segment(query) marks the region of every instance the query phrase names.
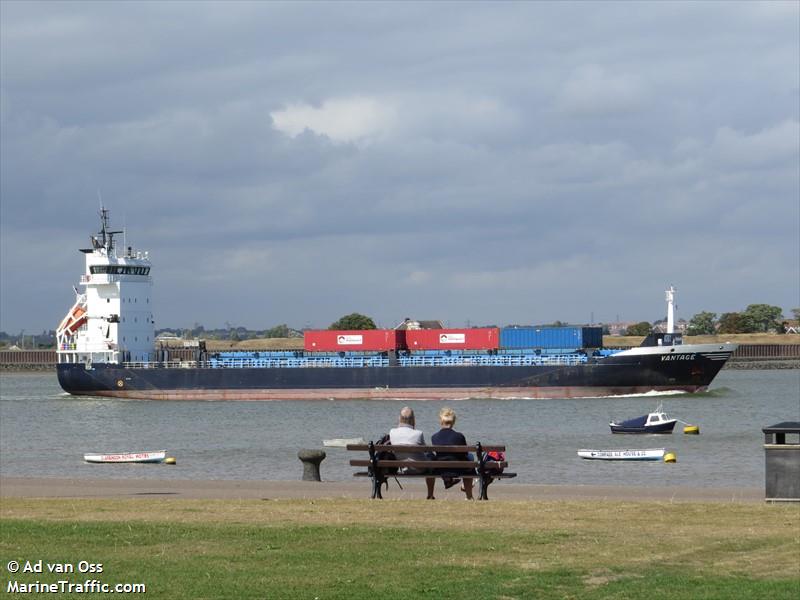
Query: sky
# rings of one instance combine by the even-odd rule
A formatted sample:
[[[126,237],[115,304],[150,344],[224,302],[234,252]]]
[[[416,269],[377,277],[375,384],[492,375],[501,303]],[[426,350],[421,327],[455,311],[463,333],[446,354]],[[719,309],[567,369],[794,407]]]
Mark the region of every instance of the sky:
[[[788,317],[800,303],[800,3],[796,2],[403,2],[34,2],[0,2],[0,331],[30,333],[55,327],[73,303],[89,235],[97,231],[100,200],[109,209],[113,225],[126,228],[128,243],[151,253],[155,326],[325,327],[343,315],[359,311],[387,328],[406,318],[442,320],[448,326],[657,320],[666,316],[664,289],[676,286],[677,317],[742,310],[752,302],[781,306]]]

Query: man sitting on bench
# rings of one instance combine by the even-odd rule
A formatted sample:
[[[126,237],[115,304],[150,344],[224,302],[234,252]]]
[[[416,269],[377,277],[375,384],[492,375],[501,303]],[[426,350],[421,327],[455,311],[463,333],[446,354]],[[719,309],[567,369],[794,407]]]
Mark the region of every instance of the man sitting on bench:
[[[411,408],[406,406],[401,409],[399,418],[398,427],[390,429],[389,434],[391,446],[403,446],[426,445],[423,432],[415,428],[415,417],[414,412]],[[429,460],[425,453],[404,452],[393,451],[395,455],[398,459],[417,460]],[[427,494],[427,499],[434,499],[434,491],[435,477],[426,478]],[[425,470],[414,471],[409,469],[408,473],[417,472],[424,475]]]

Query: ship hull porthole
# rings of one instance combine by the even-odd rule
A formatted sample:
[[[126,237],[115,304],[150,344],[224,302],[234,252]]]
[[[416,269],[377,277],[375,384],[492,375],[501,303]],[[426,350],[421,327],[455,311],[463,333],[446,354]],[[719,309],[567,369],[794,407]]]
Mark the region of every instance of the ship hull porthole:
[[[120,388],[124,387],[124,382],[122,379],[118,379],[116,382],[117,387]]]

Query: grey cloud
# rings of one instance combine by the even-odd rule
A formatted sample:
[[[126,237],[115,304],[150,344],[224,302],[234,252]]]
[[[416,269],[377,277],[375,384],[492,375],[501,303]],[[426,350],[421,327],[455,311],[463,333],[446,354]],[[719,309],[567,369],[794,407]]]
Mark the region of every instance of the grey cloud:
[[[798,261],[799,51],[798,7],[732,3],[648,4],[633,12],[628,3],[411,4],[153,3],[2,3],[0,63],[2,235],[2,330],[44,328],[59,322],[82,266],[76,249],[95,228],[98,188],[118,224],[124,220],[135,243],[152,251],[158,325],[221,324],[228,321],[258,328],[278,323],[324,325],[356,309],[390,325],[406,316],[442,318],[453,325],[564,320],[657,318],[663,313],[662,287],[677,284],[682,317],[700,310],[736,310],[753,301],[796,306]],[[291,106],[321,107],[354,98],[368,99],[392,117],[370,129],[358,122],[352,137],[325,126],[289,135],[278,128],[272,115]]]
[[[558,102],[561,109],[568,114],[579,116],[586,116],[610,114],[628,114],[643,107],[648,98],[642,83],[628,73],[614,74],[597,65],[590,64],[578,68],[563,85]]]

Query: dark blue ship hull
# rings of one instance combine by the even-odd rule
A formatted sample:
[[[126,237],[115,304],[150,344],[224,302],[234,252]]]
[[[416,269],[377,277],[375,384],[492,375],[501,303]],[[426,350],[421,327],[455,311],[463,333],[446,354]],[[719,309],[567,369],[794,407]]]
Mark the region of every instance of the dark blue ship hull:
[[[452,366],[314,367],[280,368],[235,368],[167,367],[150,365],[146,368],[131,368],[110,364],[96,364],[88,368],[82,364],[61,364],[57,366],[59,383],[66,392],[78,395],[96,395],[143,399],[180,400],[278,400],[319,398],[334,399],[375,398],[388,399],[534,398],[595,397],[671,390],[693,392],[705,390],[722,367],[731,353],[683,352],[679,355],[652,354],[611,356],[574,365],[497,366],[456,365]]]

